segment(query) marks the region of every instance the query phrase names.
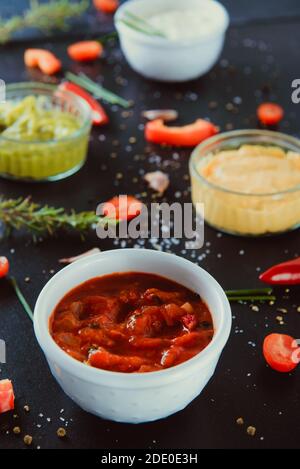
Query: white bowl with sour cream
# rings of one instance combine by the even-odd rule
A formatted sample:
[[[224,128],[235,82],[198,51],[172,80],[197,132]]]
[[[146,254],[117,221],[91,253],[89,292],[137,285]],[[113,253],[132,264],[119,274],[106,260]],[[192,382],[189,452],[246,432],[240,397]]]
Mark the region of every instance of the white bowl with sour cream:
[[[225,8],[219,2],[212,0],[156,0],[128,0],[117,11],[115,18],[115,23],[119,36],[122,50],[127,60],[133,69],[145,77],[161,81],[180,82],[194,79],[208,72],[218,60],[224,44],[225,34],[229,24],[229,17]],[[147,34],[126,24],[127,13],[132,14],[147,21],[152,27],[163,33],[164,37],[156,35]]]

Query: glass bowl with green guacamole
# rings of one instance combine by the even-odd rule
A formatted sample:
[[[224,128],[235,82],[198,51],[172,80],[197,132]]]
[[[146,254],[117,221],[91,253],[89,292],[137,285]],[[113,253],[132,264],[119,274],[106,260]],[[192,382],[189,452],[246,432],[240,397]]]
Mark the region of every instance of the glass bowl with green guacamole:
[[[91,125],[91,112],[87,103],[81,98],[70,92],[61,90],[56,86],[41,83],[25,82],[6,86],[6,101],[0,104],[0,175],[7,178],[30,181],[55,181],[66,177],[78,171],[83,165],[86,159]]]

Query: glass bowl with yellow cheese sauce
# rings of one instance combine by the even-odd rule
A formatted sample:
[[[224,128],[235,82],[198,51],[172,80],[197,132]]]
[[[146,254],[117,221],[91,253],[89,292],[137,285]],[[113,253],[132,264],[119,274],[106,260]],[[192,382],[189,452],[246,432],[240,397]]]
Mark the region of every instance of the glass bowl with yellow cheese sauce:
[[[86,159],[91,123],[91,112],[89,107],[83,99],[70,92],[59,90],[57,86],[40,83],[24,82],[6,86],[6,101],[0,104],[0,175],[7,178],[30,181],[55,181],[66,177],[78,171],[84,163]]]
[[[191,178],[192,200],[196,208],[197,203],[204,204],[204,213],[205,221],[210,225],[222,231],[236,235],[257,236],[275,234],[298,228],[300,224],[300,140],[285,134],[264,130],[239,130],[223,133],[206,140],[194,149],[190,159],[190,172]]]

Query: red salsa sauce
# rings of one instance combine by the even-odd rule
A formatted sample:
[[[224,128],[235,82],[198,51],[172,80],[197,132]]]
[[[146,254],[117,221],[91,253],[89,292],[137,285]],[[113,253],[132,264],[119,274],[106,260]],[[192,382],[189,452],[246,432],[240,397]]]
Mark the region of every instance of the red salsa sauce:
[[[74,358],[91,366],[107,370],[122,372],[148,372],[164,369],[186,361],[200,352],[211,342],[214,333],[212,318],[207,306],[196,293],[168,279],[157,275],[137,272],[117,273],[91,279],[78,286],[66,294],[56,307],[50,319],[50,331],[54,340],[64,351]]]

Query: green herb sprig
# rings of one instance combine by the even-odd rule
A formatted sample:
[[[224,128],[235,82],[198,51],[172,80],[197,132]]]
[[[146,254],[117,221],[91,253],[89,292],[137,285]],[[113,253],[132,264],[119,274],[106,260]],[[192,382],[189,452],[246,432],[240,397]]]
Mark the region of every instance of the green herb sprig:
[[[276,296],[272,295],[273,291],[272,288],[266,287],[267,288],[245,289],[229,290],[225,291],[227,297],[230,302],[251,301],[259,301],[263,302],[270,301],[276,301]]]
[[[122,17],[118,19],[119,22],[125,24],[126,26],[139,32],[150,36],[155,36],[159,37],[166,38],[166,35],[161,31],[151,25],[147,20],[128,11],[125,11]]]
[[[127,108],[131,106],[130,102],[112,92],[104,88],[103,86],[96,83],[84,74],[82,73],[76,75],[68,71],[65,75],[68,80],[84,88],[91,93],[96,97],[104,100],[111,104],[116,104],[122,107]]]
[[[31,233],[35,236],[39,235],[48,234],[52,235],[57,231],[61,229],[66,229],[76,231],[83,234],[96,225],[101,221],[100,217],[96,215],[94,211],[88,211],[78,212],[72,211],[69,213],[63,208],[55,208],[47,205],[43,206],[31,201],[30,197],[25,198],[11,199],[6,199],[0,198],[0,220],[4,225],[7,232],[24,229]]]
[[[67,0],[53,0],[45,4],[40,4],[38,0],[31,0],[29,9],[22,15],[18,16],[14,16],[7,20],[1,19],[0,17],[0,43],[4,44],[12,38],[15,33],[27,28],[35,28],[47,33],[53,29],[68,30],[68,21],[72,18],[80,16],[89,7],[89,0],[81,0],[78,2],[74,2]]]
[[[18,299],[29,318],[33,321],[34,319],[33,313],[31,308],[27,302],[17,283],[16,279],[13,277],[12,276],[9,280],[13,288]]]

